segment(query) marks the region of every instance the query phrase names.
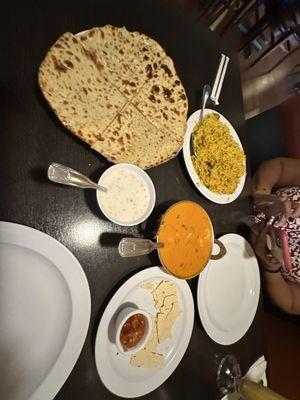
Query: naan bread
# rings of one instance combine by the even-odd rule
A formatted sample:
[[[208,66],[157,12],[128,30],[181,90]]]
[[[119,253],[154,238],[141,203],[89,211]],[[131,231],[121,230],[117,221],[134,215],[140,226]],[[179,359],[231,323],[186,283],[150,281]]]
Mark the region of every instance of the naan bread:
[[[146,81],[151,78],[162,60],[166,57],[166,53],[159,44],[152,39],[144,35],[137,32],[128,32],[125,27],[119,28],[109,25],[99,28],[94,28],[78,36],[78,39],[86,50],[92,54],[95,61],[99,66],[105,66],[110,72],[110,77],[114,82],[114,84],[123,95],[130,100],[136,95]]]
[[[131,67],[137,55],[137,44],[140,39],[140,35],[136,32],[130,32],[123,28],[118,28],[108,25],[101,28],[94,28],[78,36],[78,38],[82,45],[92,56],[96,64],[101,68],[104,66],[110,73],[110,78],[118,89],[129,99],[138,92],[145,80],[139,81],[137,80]]]
[[[170,139],[170,133],[163,130],[158,131],[156,127],[147,120],[132,104],[128,103],[122,111],[114,120],[102,134],[98,141],[92,145],[92,148],[99,152],[111,161],[117,163],[121,163],[125,162],[137,165],[144,169],[158,165],[167,160],[166,159],[176,155],[179,150],[179,146],[177,142]]]
[[[39,83],[44,95],[58,117],[64,125],[76,135],[86,142],[90,144],[94,143],[97,139],[98,135],[101,134],[122,109],[126,103],[126,98],[122,96],[118,90],[108,81],[109,72],[104,68],[99,70],[91,58],[87,56],[85,51],[77,39],[70,33],[66,33],[52,46],[40,67],[39,72]]]
[[[126,162],[135,164],[144,169],[156,166],[176,156],[181,149],[186,127],[187,102],[184,90],[176,72],[172,61],[157,42],[143,34],[108,25],[100,28],[94,28],[77,36],[67,32],[61,36],[48,52],[39,69],[39,84],[46,99],[64,126],[87,143],[94,149],[115,163]]]
[[[157,42],[143,34],[140,34],[140,39],[136,46],[136,53],[135,57],[131,62],[131,68],[133,72],[132,79],[142,83],[139,88],[143,88],[141,87],[150,80],[151,80],[160,65],[167,56],[164,50]]]
[[[166,57],[160,64],[149,81],[144,86],[132,102],[142,113],[149,121],[159,129],[164,128],[172,132],[172,139],[176,141],[181,145],[183,140],[182,132],[186,130],[187,104],[187,98],[183,87],[176,73],[173,62],[170,57]]]

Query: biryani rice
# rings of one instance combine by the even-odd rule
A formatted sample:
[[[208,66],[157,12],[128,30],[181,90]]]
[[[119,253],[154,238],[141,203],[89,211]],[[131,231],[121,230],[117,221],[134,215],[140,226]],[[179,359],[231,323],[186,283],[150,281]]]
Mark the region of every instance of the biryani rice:
[[[243,151],[239,144],[234,141],[227,125],[219,120],[219,115],[213,113],[205,116],[201,125],[197,124],[194,129],[194,145],[196,156],[192,156],[192,160],[195,170],[199,177],[202,184],[206,186],[208,189],[217,194],[230,194],[234,193],[239,183],[240,179],[245,173],[245,156]]]

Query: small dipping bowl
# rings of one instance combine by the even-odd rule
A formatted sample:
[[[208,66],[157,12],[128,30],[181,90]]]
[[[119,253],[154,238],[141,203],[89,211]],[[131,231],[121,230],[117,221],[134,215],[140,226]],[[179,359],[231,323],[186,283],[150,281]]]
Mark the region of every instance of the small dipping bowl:
[[[140,224],[147,219],[153,210],[155,204],[156,196],[154,185],[147,173],[135,165],[122,163],[114,165],[106,170],[101,176],[98,182],[98,184],[107,188],[107,192],[96,191],[97,201],[102,213],[111,221],[122,226],[132,226]],[[128,207],[132,202],[132,209],[131,209],[132,218],[124,220],[118,218],[114,215],[112,215],[117,213],[111,211],[105,203],[105,196],[111,196],[110,198],[111,202],[109,207],[113,208],[124,207],[122,208]],[[137,200],[142,198],[141,192],[144,187],[147,193],[148,202],[147,206],[143,206],[140,204],[134,204],[139,201]],[[136,183],[140,182],[141,184],[135,192],[133,184],[127,186],[125,178],[130,178],[131,174],[131,178],[136,175]],[[141,206],[142,212],[137,209]],[[118,179],[118,173],[122,179]],[[134,178],[130,181],[133,182]],[[110,182],[111,184],[111,191],[110,188]]]
[[[116,318],[115,324],[116,332],[115,341],[119,352],[125,355],[131,355],[137,352],[143,348],[149,339],[152,332],[152,321],[151,317],[148,313],[143,310],[137,308],[131,307],[124,307],[119,313]],[[146,323],[145,330],[143,338],[139,341],[137,345],[125,351],[120,340],[121,331],[124,325],[128,319],[136,314],[140,314],[144,316]]]

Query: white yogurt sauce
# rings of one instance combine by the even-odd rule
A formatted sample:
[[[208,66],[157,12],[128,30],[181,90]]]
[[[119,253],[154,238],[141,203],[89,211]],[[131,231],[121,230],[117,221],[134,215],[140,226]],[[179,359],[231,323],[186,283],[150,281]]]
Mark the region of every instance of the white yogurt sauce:
[[[112,218],[118,221],[128,223],[136,221],[144,215],[149,207],[150,197],[150,191],[144,179],[137,173],[135,171],[124,168],[113,169],[113,170],[101,179],[101,185],[107,188],[107,192],[100,192],[100,199],[101,205],[105,213],[106,213]]]

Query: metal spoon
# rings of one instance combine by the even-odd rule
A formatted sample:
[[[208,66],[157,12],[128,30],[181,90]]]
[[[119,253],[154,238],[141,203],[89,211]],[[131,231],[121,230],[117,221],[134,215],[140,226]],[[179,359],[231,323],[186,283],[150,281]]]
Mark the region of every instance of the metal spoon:
[[[48,169],[48,178],[53,182],[66,185],[73,186],[84,189],[88,189],[89,188],[99,190],[107,193],[107,189],[97,184],[84,175],[76,171],[69,167],[62,165],[58,163],[52,163]]]
[[[148,254],[157,249],[165,247],[163,243],[155,242],[152,241],[148,239],[140,238],[123,238],[119,243],[118,250],[121,257],[131,257],[144,255]]]
[[[205,107],[207,102],[210,97],[211,91],[211,86],[206,84],[203,88],[202,95],[202,102],[199,119],[198,123],[201,125],[203,119]],[[196,156],[196,152],[194,146],[194,131],[192,131],[190,138],[190,152],[191,156]]]

